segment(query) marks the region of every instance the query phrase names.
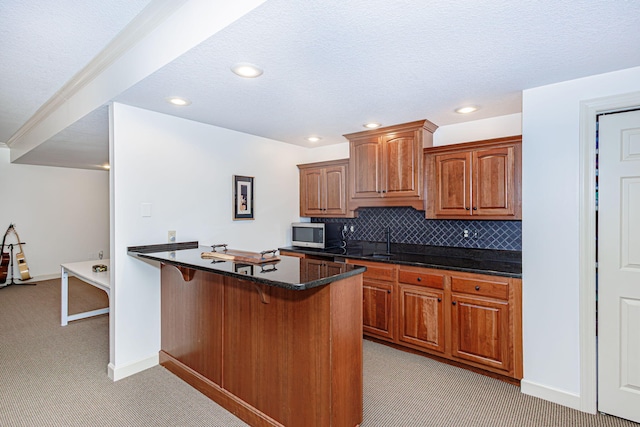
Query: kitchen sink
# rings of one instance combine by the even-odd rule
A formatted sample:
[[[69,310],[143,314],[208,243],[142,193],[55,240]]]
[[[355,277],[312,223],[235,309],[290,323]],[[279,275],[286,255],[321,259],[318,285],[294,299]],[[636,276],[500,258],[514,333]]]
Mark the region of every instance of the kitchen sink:
[[[374,254],[367,255],[365,256],[370,258],[379,259],[388,260],[394,257],[394,254],[386,253],[372,253]]]

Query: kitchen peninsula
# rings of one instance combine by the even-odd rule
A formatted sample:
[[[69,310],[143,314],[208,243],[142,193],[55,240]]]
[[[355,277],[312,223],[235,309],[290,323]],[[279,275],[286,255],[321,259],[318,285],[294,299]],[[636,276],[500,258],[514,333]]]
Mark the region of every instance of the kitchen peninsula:
[[[362,422],[362,274],[366,268],[327,261],[321,264],[296,257],[282,256],[275,262],[254,265],[200,258],[202,253],[212,250],[210,246],[199,246],[197,242],[129,247],[128,255],[161,263],[161,341],[160,364],[252,426],[356,426]]]

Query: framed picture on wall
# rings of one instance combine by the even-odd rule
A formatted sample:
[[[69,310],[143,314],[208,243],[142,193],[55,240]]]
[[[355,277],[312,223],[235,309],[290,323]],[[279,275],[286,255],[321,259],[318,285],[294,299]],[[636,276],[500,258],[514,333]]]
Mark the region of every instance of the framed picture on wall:
[[[254,220],[254,209],[253,205],[254,195],[254,177],[233,175],[233,220]]]

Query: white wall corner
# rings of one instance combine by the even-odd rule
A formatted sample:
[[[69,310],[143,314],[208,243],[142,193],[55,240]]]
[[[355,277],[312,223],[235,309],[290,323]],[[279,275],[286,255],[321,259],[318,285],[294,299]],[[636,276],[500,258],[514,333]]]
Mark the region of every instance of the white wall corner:
[[[523,379],[521,382],[521,392],[527,395],[539,398],[574,409],[582,411],[582,403],[579,395],[562,390],[532,382]]]
[[[108,377],[114,382],[127,377],[143,371],[159,364],[159,356],[156,352],[156,354],[134,362],[120,366],[116,366],[112,363],[108,363]]]

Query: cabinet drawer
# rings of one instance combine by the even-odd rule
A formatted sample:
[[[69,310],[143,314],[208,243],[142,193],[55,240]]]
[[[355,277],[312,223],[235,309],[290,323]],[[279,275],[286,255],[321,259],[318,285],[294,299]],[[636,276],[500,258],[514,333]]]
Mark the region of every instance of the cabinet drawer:
[[[451,288],[452,292],[467,293],[465,294],[479,295],[506,300],[508,299],[508,281],[495,281],[483,280],[461,277],[451,276]]]
[[[444,289],[444,275],[442,275],[418,271],[401,269],[399,271],[399,282],[409,284],[434,288],[439,289]]]
[[[375,262],[362,261],[354,259],[352,260],[347,260],[347,264],[351,264],[364,266],[368,269],[363,273],[363,279],[368,279],[392,282],[395,282],[397,269],[395,265],[383,263]]]

